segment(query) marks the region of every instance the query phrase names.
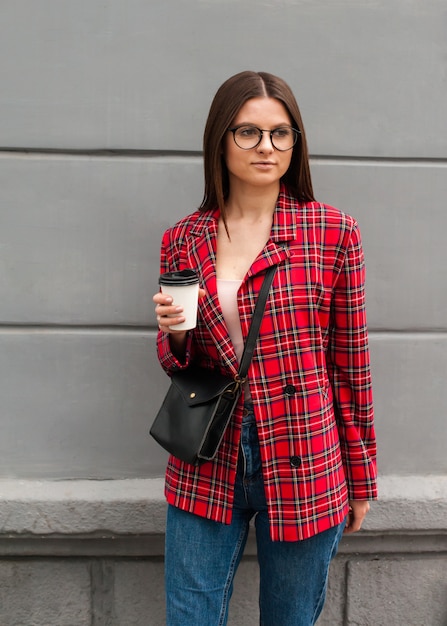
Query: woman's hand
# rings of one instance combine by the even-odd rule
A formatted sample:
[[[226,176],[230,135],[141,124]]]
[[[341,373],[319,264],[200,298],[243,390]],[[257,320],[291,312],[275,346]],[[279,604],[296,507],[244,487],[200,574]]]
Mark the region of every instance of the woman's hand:
[[[182,334],[186,335],[186,331],[175,331],[169,327],[181,323],[186,320],[182,314],[183,310],[181,306],[175,306],[172,304],[173,300],[171,296],[165,293],[159,292],[153,296],[153,300],[156,305],[155,308],[155,312],[157,316],[157,321],[159,329],[171,334]]]
[[[355,500],[349,500],[349,512],[346,523],[344,531],[345,534],[348,534],[356,532],[360,530],[363,522],[370,508],[370,504],[369,501]]]
[[[156,305],[155,308],[159,329],[171,335],[171,339],[175,339],[175,343],[181,343],[186,337],[187,331],[175,330],[175,325],[182,323],[186,319],[183,315],[183,308],[180,306],[173,305],[173,299],[169,294],[158,292],[153,296],[153,300]],[[205,293],[204,289],[199,288],[199,300],[204,297]]]

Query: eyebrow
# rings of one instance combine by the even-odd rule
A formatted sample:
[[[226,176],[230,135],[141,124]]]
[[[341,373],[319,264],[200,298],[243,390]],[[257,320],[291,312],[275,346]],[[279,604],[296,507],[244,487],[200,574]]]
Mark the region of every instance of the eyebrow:
[[[261,130],[274,130],[278,128],[284,127],[288,127],[292,128],[293,127],[291,123],[289,122],[283,123],[279,123],[274,125],[269,129],[263,129],[259,126],[256,124],[252,122],[239,122],[241,123],[234,124],[233,127],[246,126],[252,126],[257,128]]]

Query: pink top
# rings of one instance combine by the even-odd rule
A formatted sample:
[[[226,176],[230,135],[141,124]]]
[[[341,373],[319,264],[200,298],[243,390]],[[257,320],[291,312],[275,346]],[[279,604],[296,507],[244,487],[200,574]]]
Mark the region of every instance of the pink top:
[[[237,302],[237,293],[242,282],[241,280],[221,279],[217,279],[217,288],[218,296],[221,308],[230,339],[232,343],[240,364],[244,348],[244,345]],[[248,382],[245,382],[244,389],[245,400],[248,401],[252,398],[249,389]]]
[[[223,315],[233,347],[240,363],[244,347],[239,314],[237,303],[237,293],[242,281],[238,280],[217,279],[217,286],[218,296]]]

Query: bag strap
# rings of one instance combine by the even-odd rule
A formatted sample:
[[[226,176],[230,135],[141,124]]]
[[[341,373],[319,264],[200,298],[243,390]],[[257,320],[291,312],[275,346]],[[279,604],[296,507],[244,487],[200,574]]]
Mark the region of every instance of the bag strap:
[[[243,380],[246,378],[252,358],[265,308],[268,295],[272,282],[277,269],[277,265],[273,265],[267,270],[256,304],[247,338],[242,356],[238,373],[239,380]]]

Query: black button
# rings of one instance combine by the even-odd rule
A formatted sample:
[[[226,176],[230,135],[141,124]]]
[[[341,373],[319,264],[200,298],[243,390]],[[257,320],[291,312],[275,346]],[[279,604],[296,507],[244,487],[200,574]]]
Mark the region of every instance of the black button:
[[[295,468],[299,468],[302,462],[302,461],[301,457],[297,456],[292,456],[290,459],[290,465]]]
[[[289,385],[289,384],[285,386],[284,390],[285,394],[289,395],[293,395],[296,393],[296,389],[293,385]]]

